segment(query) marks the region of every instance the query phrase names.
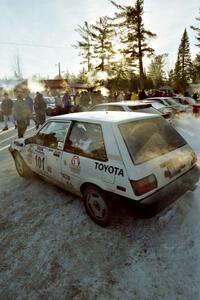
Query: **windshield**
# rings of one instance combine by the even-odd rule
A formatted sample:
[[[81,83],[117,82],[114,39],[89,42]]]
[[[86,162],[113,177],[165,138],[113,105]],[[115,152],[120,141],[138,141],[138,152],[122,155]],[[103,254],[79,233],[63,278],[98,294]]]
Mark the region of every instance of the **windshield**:
[[[170,105],[177,105],[177,102],[173,99],[163,99]]]
[[[161,156],[182,146],[186,144],[185,140],[181,137],[177,131],[167,123],[164,119],[160,118],[153,118],[151,119],[134,121],[127,123],[119,125],[119,128],[126,145],[134,164],[139,164],[143,162],[148,161],[157,157]]]
[[[196,101],[192,98],[188,98],[190,97],[186,98],[186,101],[191,105],[197,104],[196,103]]]

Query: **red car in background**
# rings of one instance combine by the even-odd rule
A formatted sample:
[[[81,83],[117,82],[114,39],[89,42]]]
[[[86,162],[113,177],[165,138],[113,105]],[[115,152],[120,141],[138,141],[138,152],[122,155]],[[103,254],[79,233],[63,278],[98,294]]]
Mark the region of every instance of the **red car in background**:
[[[192,97],[188,97],[180,96],[181,97],[175,96],[177,97],[173,97],[176,101],[180,101],[178,102],[184,105],[187,105],[192,108],[193,113],[196,114],[200,114],[200,103],[196,102]]]

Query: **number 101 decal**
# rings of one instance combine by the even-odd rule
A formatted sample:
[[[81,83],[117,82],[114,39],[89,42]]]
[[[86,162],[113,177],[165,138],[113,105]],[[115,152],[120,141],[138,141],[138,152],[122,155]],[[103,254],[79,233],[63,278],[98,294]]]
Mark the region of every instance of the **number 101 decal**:
[[[44,170],[44,157],[41,158],[40,156],[36,155],[35,157],[36,167],[38,167],[40,169]]]

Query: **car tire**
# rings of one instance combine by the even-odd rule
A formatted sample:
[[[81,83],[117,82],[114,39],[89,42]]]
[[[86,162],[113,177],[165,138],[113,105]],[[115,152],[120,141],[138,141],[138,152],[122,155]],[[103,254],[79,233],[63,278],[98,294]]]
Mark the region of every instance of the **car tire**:
[[[113,209],[111,201],[109,201],[105,198],[105,194],[102,190],[95,186],[91,185],[89,185],[84,189],[83,194],[84,204],[86,212],[93,221],[97,224],[103,227],[105,227],[109,225],[113,219]]]
[[[19,175],[23,177],[29,177],[33,174],[31,170],[28,167],[24,161],[20,154],[16,153],[14,156],[14,158],[16,169]]]

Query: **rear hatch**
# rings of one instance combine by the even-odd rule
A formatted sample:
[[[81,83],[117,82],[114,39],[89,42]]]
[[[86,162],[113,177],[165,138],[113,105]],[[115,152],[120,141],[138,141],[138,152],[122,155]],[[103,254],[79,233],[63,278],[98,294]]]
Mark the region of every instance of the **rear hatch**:
[[[143,119],[120,124],[119,129],[126,146],[126,148],[128,153],[123,155],[125,164],[129,178],[136,196],[143,198],[168,184],[189,170],[196,162],[196,156],[194,152],[191,148],[178,132],[164,120],[161,117],[155,118]]]

